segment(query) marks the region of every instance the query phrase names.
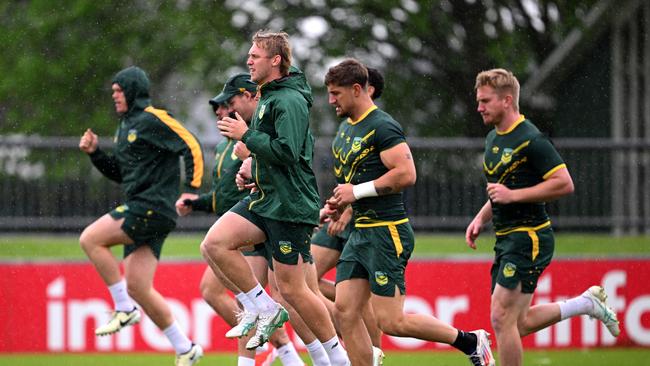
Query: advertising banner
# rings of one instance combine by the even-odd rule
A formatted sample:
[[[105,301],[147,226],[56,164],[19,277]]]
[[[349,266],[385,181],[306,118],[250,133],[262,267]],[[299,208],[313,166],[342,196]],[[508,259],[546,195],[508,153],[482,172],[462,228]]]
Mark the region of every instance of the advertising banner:
[[[0,352],[41,352],[170,351],[171,347],[162,332],[145,316],[139,325],[125,328],[115,336],[95,337],[94,328],[108,320],[113,306],[108,291],[90,263],[68,263],[49,262],[45,263],[0,263],[0,337]],[[650,259],[615,259],[569,260],[557,259],[549,267],[540,280],[533,304],[561,301],[579,294],[594,284],[602,285],[609,295],[608,303],[617,313],[622,325],[622,334],[614,339],[599,322],[583,316],[567,320],[523,339],[526,348],[561,348],[650,346]],[[407,295],[404,308],[408,312],[430,314],[463,330],[485,329],[492,334],[489,317],[490,293],[490,260],[441,260],[411,261],[407,270]],[[236,342],[223,337],[228,327],[202,299],[198,288],[201,276],[206,267],[203,262],[161,262],[156,273],[155,286],[167,299],[177,320],[193,341],[199,343],[208,351],[236,351]],[[384,336],[383,348],[387,350],[417,350],[448,349],[448,346],[407,338]],[[300,348],[302,344],[289,328],[290,335]]]

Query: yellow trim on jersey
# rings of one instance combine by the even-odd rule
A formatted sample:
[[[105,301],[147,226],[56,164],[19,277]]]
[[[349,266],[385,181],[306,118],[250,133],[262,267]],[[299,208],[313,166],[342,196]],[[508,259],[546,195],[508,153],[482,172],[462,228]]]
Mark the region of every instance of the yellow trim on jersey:
[[[519,227],[502,231],[497,231],[496,234],[497,236],[501,236],[509,234],[515,232],[522,232],[537,231],[550,226],[551,224],[550,219],[542,224],[535,227]]]
[[[399,257],[403,251],[403,246],[396,226],[392,224],[387,226],[389,227],[388,228],[396,250],[397,255],[398,259]]]
[[[538,237],[536,232],[534,231],[528,231],[528,234],[531,239],[532,243],[532,260],[534,261],[538,255],[539,253],[539,237]]]
[[[259,183],[258,173],[259,171],[258,167],[258,163],[256,161],[255,168],[255,175],[256,187],[261,193],[261,194],[260,198],[254,201],[251,201],[248,207],[250,211],[254,205],[255,204],[265,198],[265,194],[261,187]]]
[[[154,115],[177,134],[186,144],[189,148],[193,157],[193,176],[190,185],[196,188],[200,187],[204,168],[203,165],[203,160],[201,148],[195,137],[184,127],[164,110],[158,109],[150,106],[145,109],[145,111]]]
[[[367,117],[367,115],[379,107],[373,104],[373,106],[371,107],[360,116],[357,120],[353,121],[348,117],[347,122],[352,125],[354,125],[360,122]]]
[[[493,169],[489,169],[486,164],[484,159],[483,163],[483,167],[485,172],[486,172],[490,175],[494,174],[497,170],[502,164],[501,160],[495,165]],[[528,140],[521,144],[516,148],[513,150],[512,155],[516,154],[517,153],[521,150],[526,147],[530,144],[530,140]]]
[[[403,219],[395,221],[381,221],[370,223],[359,223],[355,222],[355,227],[358,228],[368,228],[373,227],[388,226],[393,225],[393,226],[405,223],[409,221],[408,217]],[[367,218],[367,217],[360,217],[356,220]]]
[[[226,146],[226,147],[223,151],[219,160],[217,167],[217,178],[220,178],[221,168],[222,164],[224,159],[227,154],[225,154],[228,150],[229,148],[232,144],[233,140],[230,140],[230,138]]]
[[[508,130],[501,132],[497,130],[496,133],[499,135],[503,135],[507,134],[511,132],[521,123],[525,120],[525,116],[522,114],[521,113],[519,117]]]
[[[545,180],[547,179],[557,171],[561,169],[562,168],[566,168],[566,164],[564,163],[562,163],[548,171],[547,173],[543,175],[543,179]]]

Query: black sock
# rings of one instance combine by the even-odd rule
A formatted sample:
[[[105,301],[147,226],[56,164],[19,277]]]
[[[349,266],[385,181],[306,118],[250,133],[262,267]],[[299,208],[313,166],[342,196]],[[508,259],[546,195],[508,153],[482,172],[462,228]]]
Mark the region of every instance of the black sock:
[[[458,330],[458,335],[455,341],[451,345],[461,351],[467,355],[470,355],[476,351],[477,343],[477,336],[473,333],[467,332],[461,331],[463,330]]]

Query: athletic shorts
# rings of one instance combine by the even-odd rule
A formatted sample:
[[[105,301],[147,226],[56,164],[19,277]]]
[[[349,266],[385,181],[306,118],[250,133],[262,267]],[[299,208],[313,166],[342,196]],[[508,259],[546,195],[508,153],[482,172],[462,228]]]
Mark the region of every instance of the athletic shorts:
[[[405,280],[405,269],[414,247],[414,233],[408,221],[380,226],[362,227],[357,226],[352,232],[344,248],[336,268],[336,283],[355,278],[367,279],[370,284],[371,293],[381,296],[394,297],[396,285],[402,295],[406,293]]]
[[[324,224],[316,233],[312,236],[311,243],[318,246],[327,248],[342,252],[344,245],[349,237],[353,226],[352,220],[341,233],[335,236],[330,236],[327,232],[329,226],[329,222]]]
[[[123,257],[125,258],[141,246],[149,246],[156,258],[159,259],[164,241],[170,232],[174,229],[176,225],[175,221],[149,210],[144,214],[137,213],[130,210],[127,205],[120,205],[113,210],[108,214],[116,220],[124,218],[121,228],[133,241],[133,244],[125,244]]]
[[[552,228],[550,226],[539,230],[518,231],[503,235],[497,235],[495,247],[495,259],[491,269],[492,287],[492,292],[497,284],[509,289],[515,289],[521,281],[522,293],[533,293],[536,289],[538,280],[545,268],[550,264],[554,250],[554,237]]]
[[[286,222],[263,217],[249,210],[247,200],[242,200],[230,209],[230,211],[236,213],[252,223],[265,233],[267,239],[265,243],[267,249],[270,253],[272,258],[281,263],[285,264],[296,265],[298,262],[298,257],[302,256],[303,262],[313,262],[310,251],[310,240],[314,225],[309,224]]]

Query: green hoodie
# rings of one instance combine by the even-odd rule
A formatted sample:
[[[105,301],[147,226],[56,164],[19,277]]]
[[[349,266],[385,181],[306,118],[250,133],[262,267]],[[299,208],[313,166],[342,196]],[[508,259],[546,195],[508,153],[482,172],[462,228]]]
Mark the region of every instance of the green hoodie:
[[[291,67],[289,75],[259,86],[260,98],[249,129],[241,138],[253,155],[252,174],[258,188],[251,196],[250,210],[264,217],[280,221],[318,225],[320,200],[315,176],[312,169],[314,139],[309,128],[309,110],[312,104],[311,90],[303,73],[295,67]]]
[[[112,81],[120,86],[124,92],[129,111],[122,115],[114,139],[115,146],[112,156],[98,149],[90,155],[93,164],[108,178],[120,183],[128,209],[138,214],[150,216],[159,214],[173,220],[177,217],[174,205],[179,195],[180,168],[178,159],[180,155],[184,158],[186,182],[184,192],[195,193],[200,188],[203,172],[203,158],[200,144],[196,138],[166,111],[152,107],[149,98],[149,81],[144,71],[136,67],[129,67],[119,72]]]
[[[239,191],[235,183],[235,179],[242,162],[238,157],[234,155],[234,148],[236,141],[228,138],[226,138],[217,145],[215,149],[215,165],[213,171],[212,191],[200,195],[198,199],[193,201],[192,206],[193,210],[199,211],[212,212],[218,215],[222,215],[247,195],[247,191]]]

